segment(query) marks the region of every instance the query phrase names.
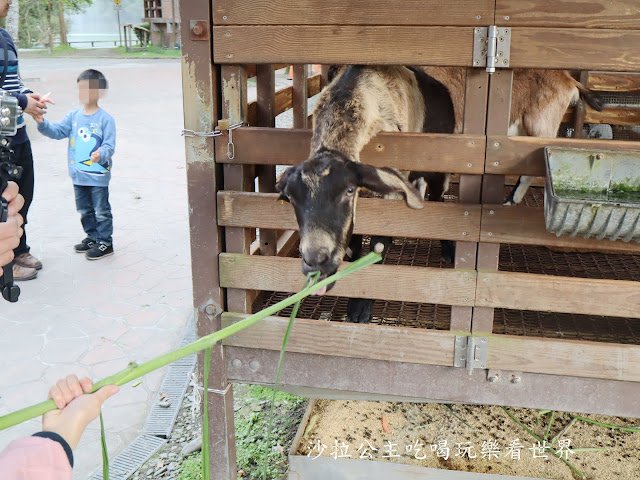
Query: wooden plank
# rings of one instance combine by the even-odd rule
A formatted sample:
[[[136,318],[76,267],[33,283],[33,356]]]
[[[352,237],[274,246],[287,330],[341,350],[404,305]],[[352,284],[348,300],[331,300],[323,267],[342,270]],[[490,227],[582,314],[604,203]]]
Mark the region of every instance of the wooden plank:
[[[213,26],[214,61],[219,64],[238,63],[280,63],[284,62],[314,64],[402,64],[472,66],[473,28],[467,27],[364,26],[339,26],[322,25],[304,26],[287,25],[283,26]]]
[[[481,174],[484,170],[485,138],[480,135],[462,135],[403,133],[380,133],[365,146],[360,156],[362,162],[378,167],[392,166],[401,170],[411,170],[435,172]],[[222,163],[274,165],[295,165],[305,160],[309,155],[312,132],[308,130],[270,129],[251,127],[244,127],[234,130],[235,157],[232,161],[226,157],[227,139],[222,137],[216,139],[216,160]]]
[[[506,243],[526,245],[541,245],[553,247],[584,249],[591,251],[605,251],[609,253],[640,253],[640,244],[636,242],[611,241],[606,239],[600,240],[593,238],[586,239],[582,237],[571,237],[567,235],[557,236],[545,230],[544,207],[511,206],[497,205],[483,205],[480,241],[491,243]]]
[[[303,129],[307,127],[307,119],[309,115],[307,98],[310,96],[308,90],[308,66],[303,64],[297,64],[293,66],[292,106],[293,110],[293,129]],[[321,75],[316,75],[318,78],[318,91],[322,81]]]
[[[640,71],[640,51],[637,47],[640,43],[640,30],[591,30],[579,29],[512,27],[510,67],[515,68],[540,68],[563,69],[625,71],[631,72]]]
[[[245,65],[247,79],[251,78],[256,76],[257,66],[256,64],[247,64],[249,65]],[[274,64],[274,70],[278,71],[277,70],[288,67],[290,65],[287,63],[282,63],[280,64]]]
[[[356,324],[303,319],[296,318],[287,345],[287,352],[394,361],[410,363],[453,366],[455,335],[447,332]],[[279,351],[290,319],[272,316],[224,340],[222,345]],[[249,316],[233,313],[222,313],[222,324],[228,326]]]
[[[555,375],[567,375],[598,379],[640,382],[640,346],[540,338],[517,337],[504,335],[494,335],[488,338],[487,368]]]
[[[545,311],[582,314],[640,318],[640,282],[612,280],[605,280],[507,272],[479,272],[476,305],[522,310]]]
[[[387,300],[470,306],[474,301],[476,272],[425,267],[373,265],[341,280],[326,295],[334,296],[378,299]],[[301,272],[301,260],[293,258],[265,257],[224,253],[220,254],[220,266],[221,286],[229,288],[240,288],[260,290],[271,290],[294,293],[299,291],[306,278]]]
[[[351,0],[347,2],[340,0],[298,0],[293,8],[289,0],[227,0],[214,3],[214,25],[393,25],[486,25],[493,20],[494,0],[450,0],[444,3],[437,0],[386,0],[383,9],[377,0]]]
[[[280,380],[281,389],[309,398],[362,400],[432,402],[458,402],[489,405],[499,405],[619,416],[640,417],[640,383],[571,376],[574,372],[564,371],[557,375],[520,372],[521,382],[516,384],[509,382],[509,376],[501,376],[497,382],[488,382],[484,371],[477,371],[470,375],[462,368],[370,360],[364,362],[355,358],[287,353]],[[236,347],[225,347],[228,374],[234,382],[273,385],[280,352]],[[576,395],[576,392],[590,392],[585,395]]]
[[[403,200],[388,200],[377,198],[359,198],[357,203],[356,220],[353,234],[374,234],[398,237],[425,238],[472,241],[479,241],[481,205],[469,205],[427,201],[423,210],[410,209]],[[218,224],[230,227],[258,227],[285,230],[299,230],[293,208],[288,202],[278,201],[278,195],[231,191],[219,191],[218,196]]]
[[[540,176],[545,176],[544,153],[544,146],[572,147],[576,148],[624,151],[640,151],[640,142],[624,141],[607,141],[591,139],[545,138],[523,137],[489,136],[487,140],[487,157],[486,172],[494,174],[510,174]]]
[[[594,90],[612,92],[625,92],[640,93],[640,74],[628,73],[590,72],[588,87]]]
[[[590,108],[585,108],[584,123],[619,125],[640,125],[640,107],[606,107],[599,112]],[[563,117],[562,122],[567,123],[573,123],[577,112],[577,107],[573,107],[568,109]]]
[[[496,24],[500,26],[560,27],[606,28],[619,29],[637,29],[640,24],[640,7],[637,0],[591,0],[587,2],[580,0],[565,0],[561,2],[554,0],[496,0]]]
[[[275,116],[279,115],[289,109],[293,107],[293,99],[294,91],[292,85],[278,90],[275,93]],[[320,92],[321,88],[321,75],[318,74],[308,78],[307,83],[307,95],[310,97]],[[251,125],[257,125],[257,100],[248,104],[247,122]]]

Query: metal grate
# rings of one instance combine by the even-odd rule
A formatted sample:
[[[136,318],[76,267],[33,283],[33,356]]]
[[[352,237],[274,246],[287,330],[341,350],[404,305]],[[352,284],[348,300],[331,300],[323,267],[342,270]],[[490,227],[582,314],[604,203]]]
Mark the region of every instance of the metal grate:
[[[143,430],[146,434],[155,435],[166,438],[170,435],[188,385],[188,376],[194,369],[196,362],[196,355],[194,354],[176,361],[169,366],[165,377],[158,393],[153,403]],[[193,342],[196,338],[195,325],[193,315],[188,323],[185,333],[179,345],[181,347]],[[170,406],[165,408],[160,406],[158,401],[160,393],[167,393],[171,402]]]
[[[610,106],[636,107],[640,107],[640,95],[632,93],[624,92],[598,92],[604,103],[605,107]]]
[[[126,480],[135,472],[168,441],[152,435],[142,434],[137,437],[121,452],[114,459],[110,461],[109,470],[109,478],[113,480]],[[103,480],[102,469],[100,471],[95,473],[90,480]]]

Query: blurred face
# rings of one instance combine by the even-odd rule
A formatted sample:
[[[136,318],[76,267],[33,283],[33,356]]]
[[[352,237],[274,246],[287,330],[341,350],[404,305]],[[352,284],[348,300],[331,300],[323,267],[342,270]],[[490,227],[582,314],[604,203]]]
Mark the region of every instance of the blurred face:
[[[103,90],[99,88],[99,80],[78,80],[79,95],[79,99],[80,103],[84,105],[97,103],[102,94]],[[5,0],[0,0],[1,2]]]
[[[5,18],[8,13],[9,8],[11,4],[11,0],[0,0],[0,18]]]

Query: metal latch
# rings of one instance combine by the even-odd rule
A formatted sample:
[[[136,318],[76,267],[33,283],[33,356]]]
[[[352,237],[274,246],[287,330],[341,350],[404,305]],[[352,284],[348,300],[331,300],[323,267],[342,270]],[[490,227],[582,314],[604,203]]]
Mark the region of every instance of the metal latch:
[[[469,336],[455,336],[454,361],[454,367],[465,367],[470,374],[474,368],[486,368],[488,345],[487,337]]]
[[[494,73],[496,68],[508,68],[510,64],[510,51],[511,31],[511,27],[501,27],[491,26],[487,27],[474,27],[473,67],[486,67],[486,71],[490,73]]]

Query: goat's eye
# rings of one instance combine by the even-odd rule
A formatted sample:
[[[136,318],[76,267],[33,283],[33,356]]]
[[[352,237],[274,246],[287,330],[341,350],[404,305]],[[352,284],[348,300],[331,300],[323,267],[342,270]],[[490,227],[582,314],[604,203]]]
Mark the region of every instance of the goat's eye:
[[[345,193],[346,193],[347,196],[353,196],[355,192],[355,188],[351,187],[347,189]]]

